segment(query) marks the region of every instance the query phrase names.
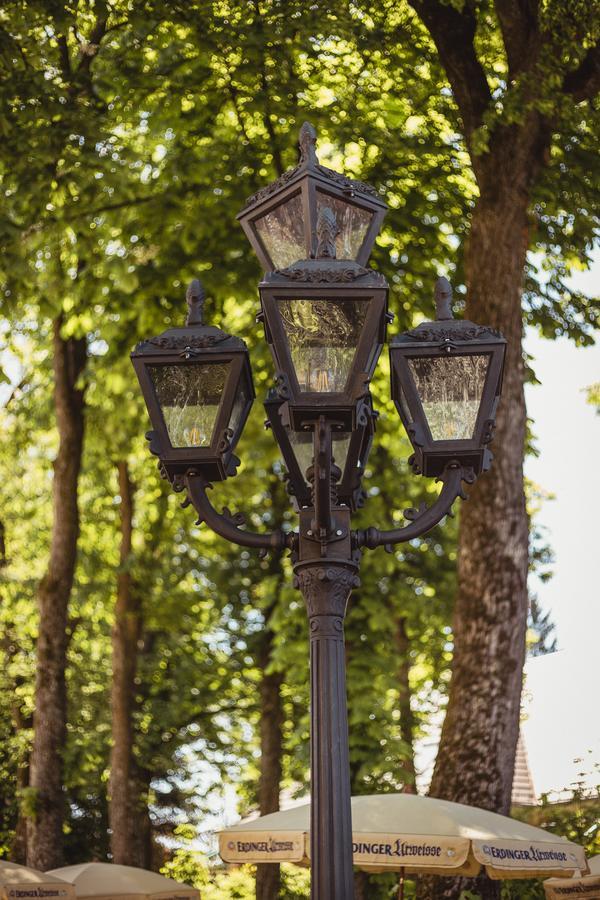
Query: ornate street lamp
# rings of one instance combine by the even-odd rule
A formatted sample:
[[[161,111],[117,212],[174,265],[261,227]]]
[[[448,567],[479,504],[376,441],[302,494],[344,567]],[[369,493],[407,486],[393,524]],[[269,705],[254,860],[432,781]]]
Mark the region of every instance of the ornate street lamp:
[[[151,448],[176,489],[188,492],[184,506],[192,503],[201,521],[229,541],[265,552],[291,550],[295,580],[308,608],[310,642],[311,714],[311,893],[313,900],[353,900],[351,812],[343,625],[349,594],[357,584],[361,551],[415,539],[439,523],[469,483],[490,466],[489,448],[501,386],[505,340],[490,328],[452,320],[449,282],[440,278],[436,287],[438,318],[394,339],[391,345],[392,395],[414,447],[413,470],[442,482],[437,500],[427,509],[405,511],[410,522],[402,528],[351,530],[351,513],[362,503],[361,480],[374,434],[375,419],[368,386],[384,341],[387,322],[387,284],[380,274],[364,268],[384,209],[375,191],[320,167],[314,155],[314,131],[303,125],[301,164],[255,196],[239,217],[269,275],[260,283],[261,315],[276,366],[276,385],[264,405],[287,468],[288,485],[298,510],[299,530],[258,534],[244,529],[244,515],[216,511],[207,494],[211,482],[235,474],[237,460],[233,453],[254,396],[246,347],[242,341],[202,322],[203,293],[197,281],[188,290],[188,324],[141,343],[132,356],[152,421]],[[347,251],[346,236],[360,231],[353,223],[369,215],[368,225]]]

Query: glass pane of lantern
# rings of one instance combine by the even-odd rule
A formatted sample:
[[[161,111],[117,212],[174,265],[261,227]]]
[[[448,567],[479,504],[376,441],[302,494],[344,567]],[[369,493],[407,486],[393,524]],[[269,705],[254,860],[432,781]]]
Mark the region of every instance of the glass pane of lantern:
[[[301,194],[297,194],[268,213],[255,221],[254,225],[275,269],[284,268],[300,260],[305,259],[307,255],[306,248],[303,211]]]
[[[307,470],[312,465],[313,459],[313,435],[312,431],[304,433],[290,431],[289,434],[291,444],[300,470],[305,479]]]
[[[247,385],[244,378],[238,386],[235,399],[228,426],[235,437],[239,429],[244,411],[247,407],[249,397]]]
[[[338,434],[333,434],[333,456],[335,464],[344,472],[347,460],[351,436],[351,432],[341,432]]]
[[[365,209],[356,206],[339,198],[336,198],[317,190],[317,216],[322,208],[329,207],[335,215],[340,232],[336,239],[336,255],[338,259],[356,259],[365,237],[372,219],[373,213]]]
[[[331,300],[287,299],[279,301],[279,308],[299,386],[301,392],[343,392],[351,370],[369,306],[369,300],[343,299]]]
[[[399,393],[399,401],[402,412],[406,420],[411,424],[413,420],[404,390],[402,386],[400,386]]]
[[[312,466],[314,449],[313,444],[313,432],[298,432],[290,431],[289,436],[301,473],[306,479],[306,471]],[[335,463],[343,472],[346,464],[350,441],[351,436],[351,432],[340,432],[332,434],[333,442],[333,457]]]
[[[229,363],[199,364],[150,366],[150,374],[167,429],[170,442],[174,448],[207,447],[211,445],[218,411],[229,368]]]
[[[457,440],[469,440],[473,436],[489,363],[489,354],[463,355],[412,358],[408,361],[430,430],[434,441]]]

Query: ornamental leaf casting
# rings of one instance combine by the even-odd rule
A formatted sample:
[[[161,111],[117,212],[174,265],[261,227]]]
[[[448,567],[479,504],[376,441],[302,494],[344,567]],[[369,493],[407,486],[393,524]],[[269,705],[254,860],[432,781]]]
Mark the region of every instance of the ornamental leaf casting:
[[[334,260],[336,257],[336,238],[340,232],[334,212],[328,207],[323,207],[319,213],[316,227],[318,240],[317,253],[318,258],[330,259]]]
[[[352,589],[361,585],[357,574],[351,569],[333,565],[327,566],[308,566],[297,569],[294,580],[294,586],[300,590],[306,603],[309,617],[324,615],[344,616],[348,599]]]
[[[301,126],[299,137],[300,163],[302,165],[314,166],[318,164],[318,159],[316,153],[316,148],[317,138],[316,131],[310,123],[306,122]]]
[[[149,430],[145,435],[146,440],[149,442],[149,449],[152,454],[156,456],[160,457],[162,453],[162,448],[159,436],[157,432],[153,430]]]
[[[372,186],[362,181],[350,178],[346,176],[320,164],[316,165],[316,171],[328,179],[350,192],[357,192],[374,196],[380,199],[378,190]]]
[[[433,342],[437,341],[460,342],[470,341],[483,336],[492,335],[492,336],[502,338],[502,334],[499,330],[484,326],[474,325],[461,328],[458,322],[455,326],[446,327],[433,326],[429,328],[420,326],[407,332],[406,335],[415,340]]]
[[[495,428],[495,420],[489,419],[485,421],[483,426],[482,443],[487,444],[492,442],[494,436]]]
[[[273,182],[267,185],[248,198],[247,198],[244,209],[273,195],[295,178],[298,173],[305,167],[301,164],[286,171]]]
[[[277,372],[275,378],[275,386],[278,396],[285,400],[291,396],[291,388],[286,374],[282,372]]]
[[[220,454],[224,454],[231,450],[231,441],[235,433],[229,428],[225,428],[220,436],[219,441],[217,447],[217,452]]]
[[[375,273],[355,263],[350,263],[342,266],[323,266],[319,267],[298,265],[294,265],[285,269],[276,271],[277,273],[293,280],[311,283],[349,283],[362,276]]]
[[[189,333],[178,336],[159,336],[143,342],[136,348],[136,352],[139,350],[143,350],[149,345],[169,350],[204,349],[215,346],[229,339],[229,335],[223,334],[190,336]]]
[[[359,180],[350,178],[327,167],[320,164],[306,166],[305,161],[286,171],[274,181],[261,189],[246,199],[244,209],[249,207],[270,197],[291,182],[301,173],[305,171],[311,171],[317,173],[322,177],[340,187],[350,195],[354,193],[365,194],[376,197],[381,200],[379,192],[376,188]]]

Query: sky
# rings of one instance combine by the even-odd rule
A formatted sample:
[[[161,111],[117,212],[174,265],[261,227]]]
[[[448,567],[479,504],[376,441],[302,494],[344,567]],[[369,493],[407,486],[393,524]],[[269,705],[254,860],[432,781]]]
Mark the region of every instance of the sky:
[[[543,502],[537,522],[544,527],[555,556],[552,579],[544,585],[533,577],[530,584],[545,608],[550,609],[556,626],[559,648],[598,654],[600,629],[600,530],[598,523],[600,500],[600,416],[586,400],[584,388],[600,380],[600,344],[582,349],[563,337],[553,341],[542,339],[530,328],[525,339],[525,349],[533,357],[532,366],[541,385],[526,385],[526,400],[539,457],[528,457],[525,466],[526,476],[556,498]],[[600,255],[593,270],[577,279],[577,286],[600,293]]]
[[[533,357],[532,366],[541,385],[526,385],[526,401],[539,456],[526,459],[526,476],[555,497],[543,503],[538,518],[554,553],[553,576],[545,585],[533,576],[529,583],[555,624],[558,653],[528,660],[523,697],[523,731],[536,793],[559,792],[577,781],[592,788],[598,784],[600,772],[593,767],[600,764],[600,667],[598,663],[600,648],[600,415],[587,403],[584,388],[600,380],[600,344],[581,349],[563,337],[550,342],[529,329],[524,348]],[[591,270],[572,280],[576,286],[592,295],[600,293],[600,253]]]

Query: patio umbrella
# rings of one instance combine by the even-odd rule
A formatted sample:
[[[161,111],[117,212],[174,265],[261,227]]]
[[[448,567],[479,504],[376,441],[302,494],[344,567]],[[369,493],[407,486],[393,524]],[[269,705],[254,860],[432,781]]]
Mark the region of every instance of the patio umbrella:
[[[74,886],[61,878],[7,861],[0,861],[0,900],[14,900],[14,898],[44,897],[53,898],[70,898],[74,899],[76,895]]]
[[[578,868],[587,869],[584,852],[581,847],[541,829],[477,808],[431,798],[405,794],[354,796],[352,803],[354,865],[361,869],[373,872],[399,871],[403,874],[477,875],[483,865],[489,876],[495,879],[555,876],[570,878]],[[310,803],[289,810],[242,822],[221,832],[219,836],[220,855],[225,862],[234,863],[294,862],[309,865],[310,841],[309,837]]]
[[[77,898],[89,898],[95,900],[158,900],[201,900],[197,890],[150,871],[138,868],[107,863],[91,862],[52,870],[51,874],[67,879],[75,884]]]
[[[547,900],[562,900],[580,897],[589,900],[600,900],[600,854],[589,860],[589,874],[566,880],[553,878],[544,881],[544,887]]]

